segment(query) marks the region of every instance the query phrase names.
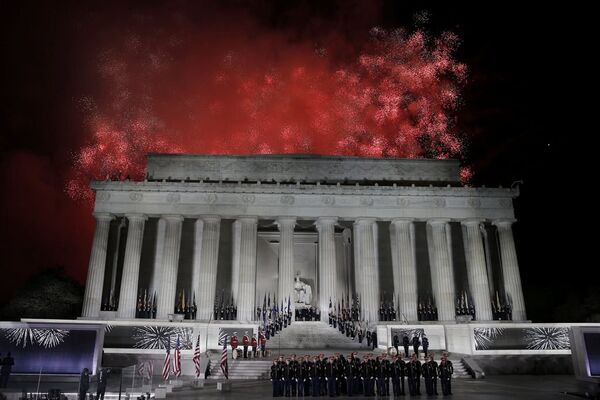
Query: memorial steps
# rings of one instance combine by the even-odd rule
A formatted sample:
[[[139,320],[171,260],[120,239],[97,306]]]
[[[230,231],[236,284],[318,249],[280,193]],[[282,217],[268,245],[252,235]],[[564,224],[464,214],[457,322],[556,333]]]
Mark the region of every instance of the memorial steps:
[[[296,321],[268,341],[267,348],[275,353],[277,349],[319,349],[328,350],[333,349],[346,350],[367,350],[366,341],[361,344],[358,343],[358,338],[354,340],[342,333],[337,329],[330,326],[327,323],[319,321]]]

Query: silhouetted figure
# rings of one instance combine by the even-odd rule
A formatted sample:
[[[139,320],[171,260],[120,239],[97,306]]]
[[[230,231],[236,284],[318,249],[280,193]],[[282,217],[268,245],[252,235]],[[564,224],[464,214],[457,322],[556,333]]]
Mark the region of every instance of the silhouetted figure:
[[[79,400],[85,400],[89,389],[90,379],[90,374],[88,368],[84,368],[80,375],[79,390]]]
[[[104,368],[99,371],[97,378],[97,393],[96,400],[104,400],[104,397],[106,389],[108,377],[109,370]]]
[[[7,388],[9,378],[12,371],[12,368],[14,364],[14,358],[12,357],[10,352],[8,352],[6,357],[3,358],[1,362],[0,377],[0,388]]]

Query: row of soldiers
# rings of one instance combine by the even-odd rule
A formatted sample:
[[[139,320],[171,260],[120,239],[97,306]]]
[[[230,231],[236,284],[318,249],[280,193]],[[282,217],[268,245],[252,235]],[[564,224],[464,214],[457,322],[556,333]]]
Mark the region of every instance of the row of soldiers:
[[[267,340],[273,337],[283,329],[292,324],[292,314],[290,310],[290,312],[280,313],[276,315],[274,319],[270,319],[263,321],[263,327]]]
[[[321,315],[319,308],[311,306],[303,308],[295,308],[295,321],[320,321]]]
[[[453,372],[452,364],[445,352],[439,364],[434,360],[433,354],[422,364],[415,353],[407,363],[403,360],[403,355],[390,357],[384,354],[376,356],[372,354],[365,355],[362,359],[353,353],[347,358],[338,354],[326,358],[323,354],[311,357],[306,356],[298,358],[294,355],[287,359],[282,356],[273,360],[270,373],[273,397],[286,396],[337,396],[341,395],[352,396],[390,396],[390,382],[393,396],[405,395],[405,383],[408,379],[408,390],[411,395],[421,395],[421,377],[425,379],[426,392],[430,395],[437,395],[437,382],[440,378],[443,395],[451,395],[451,379]]]

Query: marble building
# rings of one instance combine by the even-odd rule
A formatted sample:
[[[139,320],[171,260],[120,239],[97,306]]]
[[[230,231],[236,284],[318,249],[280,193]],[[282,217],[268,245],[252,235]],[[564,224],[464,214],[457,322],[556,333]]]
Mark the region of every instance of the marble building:
[[[298,290],[302,289],[302,302],[327,311],[330,302],[358,294],[363,318],[376,323],[381,300],[390,301],[398,307],[403,322],[416,323],[418,303],[426,297],[434,300],[440,322],[454,322],[456,301],[463,293],[475,307],[477,321],[492,321],[493,302],[500,298],[511,307],[513,321],[527,320],[512,229],[514,220],[513,199],[519,195],[518,188],[477,188],[462,186],[459,177],[458,160],[388,159],[308,155],[258,155],[236,156],[151,154],[147,156],[147,175],[143,181],[96,181],[91,184],[96,194],[94,213],[96,221],[81,319],[135,319],[140,295],[156,296],[156,319],[166,320],[174,313],[179,294],[195,299],[198,321],[210,321],[216,299],[222,292],[237,305],[239,322],[251,322],[265,295],[298,300]],[[118,299],[117,311],[102,311],[102,304],[112,297]]]

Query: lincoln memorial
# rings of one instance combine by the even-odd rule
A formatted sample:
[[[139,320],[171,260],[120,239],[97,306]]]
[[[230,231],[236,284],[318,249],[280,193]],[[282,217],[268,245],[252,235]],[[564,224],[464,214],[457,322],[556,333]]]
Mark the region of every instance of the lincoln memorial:
[[[210,321],[217,300],[231,302],[237,307],[236,321],[251,324],[266,296],[281,301],[310,305],[321,310],[321,319],[326,319],[328,307],[350,297],[359,299],[362,319],[377,324],[382,301],[398,310],[398,321],[416,323],[421,305],[434,303],[440,323],[456,321],[457,304],[467,302],[475,310],[476,321],[492,321],[495,307],[500,303],[510,306],[512,321],[527,320],[512,229],[514,220],[513,199],[518,196],[518,189],[463,186],[459,178],[460,166],[457,160],[397,159],[307,155],[192,155],[148,154],[145,179],[93,181],[91,185],[96,194],[94,213],[96,221],[82,312],[82,320],[135,320],[142,300],[156,305],[155,319],[167,321],[182,300],[197,307],[194,320]],[[110,311],[104,305],[114,304]]]

